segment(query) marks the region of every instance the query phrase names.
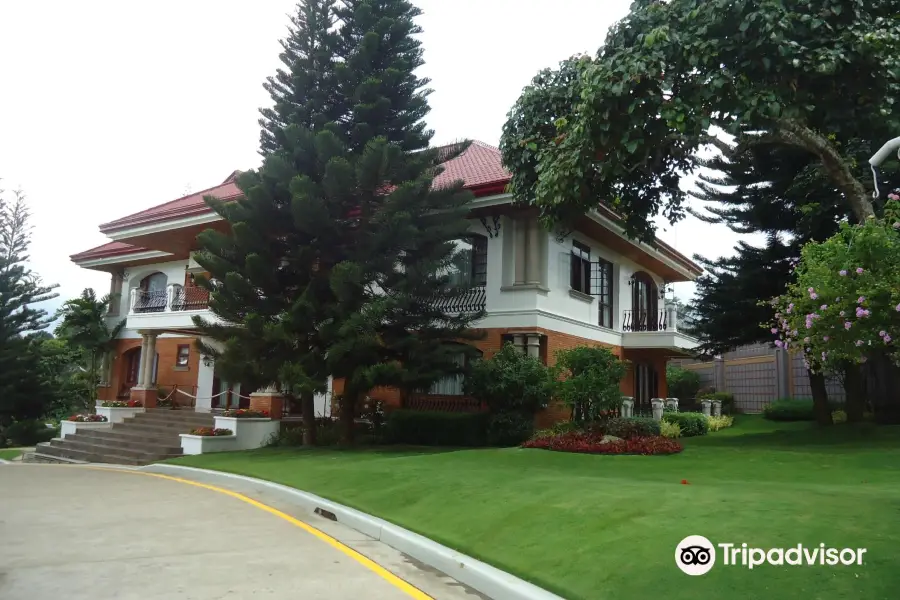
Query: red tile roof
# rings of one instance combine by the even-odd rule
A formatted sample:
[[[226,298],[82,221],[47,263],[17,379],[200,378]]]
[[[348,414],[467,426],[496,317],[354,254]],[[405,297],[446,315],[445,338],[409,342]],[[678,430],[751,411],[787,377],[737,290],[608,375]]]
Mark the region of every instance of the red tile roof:
[[[122,242],[115,241],[69,256],[72,261],[86,261],[91,259],[104,258],[113,256],[124,255],[140,252],[145,252],[147,249]]]
[[[478,190],[492,186],[504,188],[512,175],[503,168],[499,148],[474,140],[464,153],[443,164],[444,171],[435,178],[434,187],[443,187],[459,180],[464,181],[466,188],[475,191],[478,196]]]

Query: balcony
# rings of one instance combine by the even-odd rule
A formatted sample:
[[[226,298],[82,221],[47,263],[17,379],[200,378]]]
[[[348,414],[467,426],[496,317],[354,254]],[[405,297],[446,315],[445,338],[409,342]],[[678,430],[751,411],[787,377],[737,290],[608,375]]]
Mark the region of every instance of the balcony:
[[[176,284],[170,284],[163,290],[152,290],[132,289],[131,293],[127,325],[128,329],[185,329],[193,326],[192,316],[208,312],[208,292],[204,289],[196,287],[187,287]]]
[[[633,349],[657,349],[666,350],[676,353],[686,353],[697,347],[698,341],[694,338],[678,331],[676,306],[671,303],[662,310],[655,311],[639,310],[625,310],[622,315],[623,347]]]
[[[486,290],[484,286],[471,287],[459,289],[457,293],[451,296],[436,298],[434,302],[435,307],[447,313],[476,313],[486,308]]]

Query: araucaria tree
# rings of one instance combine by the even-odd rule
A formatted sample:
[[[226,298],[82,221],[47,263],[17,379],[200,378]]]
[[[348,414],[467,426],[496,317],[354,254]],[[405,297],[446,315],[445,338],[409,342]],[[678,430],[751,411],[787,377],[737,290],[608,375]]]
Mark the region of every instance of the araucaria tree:
[[[27,206],[23,195],[16,191],[13,202],[8,202],[0,190],[0,432],[13,421],[38,418],[44,414],[52,398],[52,393],[41,376],[40,361],[40,341],[32,337],[50,324],[46,311],[33,306],[57,296],[52,291],[55,286],[43,286],[38,277],[25,266],[30,238]]]
[[[328,374],[344,382],[340,405],[346,442],[351,440],[356,409],[372,387],[393,385],[405,393],[424,388],[442,376],[460,371],[457,353],[474,351],[455,342],[471,337],[468,328],[481,314],[452,314],[441,308],[457,293],[448,277],[459,240],[468,234],[467,205],[471,197],[457,185],[439,189],[431,187],[443,154],[429,147],[431,135],[422,121],[428,111],[426,81],[413,75],[423,60],[414,20],[420,11],[405,0],[350,0],[340,3],[309,0],[302,2],[282,59],[293,75],[269,81],[276,108],[263,112],[263,166],[240,176],[238,183],[245,197],[234,203],[209,202],[233,226],[231,235],[207,232],[200,237],[203,250],[196,259],[211,273],[202,283],[211,290],[210,308],[226,322],[222,325],[201,324],[204,334],[220,342],[219,348],[206,348],[228,363],[243,362],[266,376],[264,380],[312,391],[321,388]]]
[[[765,0],[636,0],[628,16],[612,28],[597,56],[570,59],[559,70],[540,73],[512,108],[501,143],[505,164],[513,171],[512,190],[518,199],[535,203],[549,219],[565,219],[604,202],[624,217],[631,232],[649,240],[655,230],[650,217],[660,212],[674,221],[683,216],[686,193],[679,185],[682,176],[696,169],[696,151],[711,145],[727,155],[760,144],[797,149],[812,156],[834,190],[859,222],[876,212],[861,177],[866,173],[834,136],[897,126],[900,94],[900,10],[899,0]],[[737,150],[714,136],[718,129],[737,137]],[[883,143],[882,139],[867,140],[869,156]]]

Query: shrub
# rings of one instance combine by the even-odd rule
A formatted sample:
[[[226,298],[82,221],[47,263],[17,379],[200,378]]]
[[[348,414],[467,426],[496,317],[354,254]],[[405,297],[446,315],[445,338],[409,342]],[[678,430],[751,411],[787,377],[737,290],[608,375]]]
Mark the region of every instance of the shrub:
[[[607,348],[583,346],[556,352],[556,364],[552,371],[555,383],[554,392],[555,397],[563,401],[572,409],[573,421],[581,423],[596,421],[608,411],[617,410],[621,404],[620,383],[627,371],[627,365]]]
[[[231,409],[224,411],[223,415],[224,417],[239,418],[269,418],[270,416],[268,411],[261,411],[246,409]]]
[[[537,439],[533,439],[523,444],[522,448],[533,448],[564,452],[603,454],[634,454],[647,455],[670,454],[680,452],[683,448],[677,441],[659,436],[649,436],[626,439],[606,439],[601,434],[579,431],[573,431],[557,436]]]
[[[832,419],[833,423],[838,424],[847,422],[847,413],[843,410],[836,410],[832,412]]]
[[[385,438],[389,443],[438,446],[464,446],[473,447],[485,445],[489,418],[488,413],[449,413],[400,409],[392,411],[387,418]]]
[[[36,420],[24,420],[14,422],[5,429],[3,435],[12,446],[35,446],[36,444],[49,441],[58,435],[58,429],[49,428],[42,421]]]
[[[700,375],[695,371],[689,370],[677,366],[671,365],[666,367],[666,379],[668,388],[669,396],[685,400],[697,398],[701,383]]]
[[[94,414],[77,414],[69,416],[66,420],[76,422],[106,422],[109,420],[106,416]]]
[[[385,413],[383,401],[369,397],[366,397],[361,410],[361,418],[371,424],[372,430],[375,435],[379,434],[385,422]]]
[[[769,404],[763,409],[763,415],[765,419],[775,421],[813,421],[815,418],[812,400],[779,399]]]
[[[631,439],[637,437],[656,436],[660,436],[660,423],[651,418],[640,417],[612,418],[605,426],[605,431],[610,435],[625,439]]]
[[[207,437],[226,436],[235,434],[232,430],[223,428],[218,428],[202,427],[191,430],[191,435],[194,435]]]
[[[506,412],[490,415],[487,426],[487,445],[492,446],[503,447],[518,446],[533,434],[533,417],[517,412]]]
[[[730,427],[733,425],[734,418],[731,416],[723,415],[718,417],[714,416],[707,417],[709,427],[709,431],[713,432]]]
[[[272,447],[296,447],[303,446],[304,428],[301,426],[296,426],[290,427],[286,426],[282,426],[278,432],[272,434],[267,442],[267,446]]]
[[[671,423],[677,423],[680,427],[682,437],[689,437],[707,435],[709,428],[709,424],[706,416],[702,413],[682,412],[665,412],[663,416],[663,420]]]
[[[681,428],[679,424],[663,420],[660,424],[660,431],[662,436],[668,438],[679,438],[681,435]]]
[[[527,414],[533,414],[538,410],[546,407],[550,400],[554,383],[549,369],[537,358],[528,356],[520,352],[511,344],[507,344],[491,358],[478,360],[474,362],[464,384],[464,392],[487,405],[491,413],[518,411]]]

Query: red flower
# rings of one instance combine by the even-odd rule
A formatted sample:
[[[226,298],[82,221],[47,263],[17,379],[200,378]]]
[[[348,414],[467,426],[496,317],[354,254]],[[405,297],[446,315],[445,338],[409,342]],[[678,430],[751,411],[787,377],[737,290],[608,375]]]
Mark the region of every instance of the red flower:
[[[686,480],[686,479],[682,479],[681,482],[681,484],[686,485],[690,483]]]

